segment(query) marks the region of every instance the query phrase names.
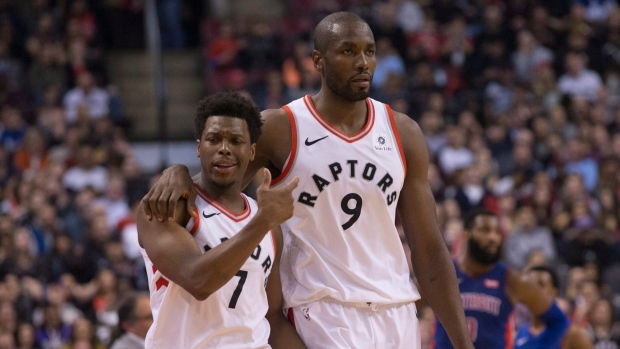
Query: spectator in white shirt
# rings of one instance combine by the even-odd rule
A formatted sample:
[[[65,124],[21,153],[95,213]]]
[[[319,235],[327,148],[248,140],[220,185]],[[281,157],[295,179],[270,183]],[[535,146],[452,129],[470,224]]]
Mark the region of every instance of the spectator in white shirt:
[[[474,154],[465,146],[467,141],[466,134],[455,125],[450,125],[446,131],[446,138],[447,144],[440,151],[438,155],[439,164],[444,174],[451,176],[454,171],[468,167],[474,162]]]
[[[537,69],[543,66],[548,66],[552,64],[554,56],[551,50],[539,44],[532,33],[528,30],[523,29],[518,34],[518,44],[517,51],[512,56],[512,61],[515,72],[518,79],[523,82],[531,82],[535,75]]]
[[[565,63],[567,72],[561,76],[558,83],[558,89],[560,93],[569,95],[574,98],[582,98],[589,101],[595,101],[598,93],[602,86],[602,81],[600,76],[595,72],[586,68],[586,62],[587,58],[584,53],[576,52],[567,52]]]
[[[128,215],[130,211],[126,196],[126,183],[123,177],[119,175],[111,175],[108,180],[107,186],[105,190],[105,195],[96,201],[105,208],[108,226],[111,229],[116,229],[120,221]]]
[[[108,115],[109,107],[109,95],[107,91],[96,86],[93,75],[89,72],[82,72],[77,79],[77,86],[70,90],[65,94],[63,102],[65,110],[66,121],[70,123],[75,123],[78,119],[79,112],[80,108],[84,108],[88,116],[92,119],[96,119],[104,117]]]
[[[87,143],[82,143],[77,150],[77,165],[67,170],[63,178],[63,186],[67,189],[77,192],[89,187],[101,193],[106,189],[108,181],[108,171],[103,167],[98,165],[93,161],[94,151],[92,146]]]

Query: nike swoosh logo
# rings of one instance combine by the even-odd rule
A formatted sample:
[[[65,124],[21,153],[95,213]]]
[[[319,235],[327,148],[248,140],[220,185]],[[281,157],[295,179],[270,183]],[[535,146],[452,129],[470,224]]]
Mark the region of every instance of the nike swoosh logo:
[[[520,338],[520,339],[516,341],[515,345],[517,346],[521,346],[528,342],[528,338]]]
[[[310,146],[328,137],[329,136],[324,136],[324,137],[311,141],[309,141],[308,137],[305,141],[305,145],[307,146]]]
[[[203,212],[203,216],[204,218],[208,218],[212,217],[216,215],[220,215],[222,213],[214,213],[207,215]]]

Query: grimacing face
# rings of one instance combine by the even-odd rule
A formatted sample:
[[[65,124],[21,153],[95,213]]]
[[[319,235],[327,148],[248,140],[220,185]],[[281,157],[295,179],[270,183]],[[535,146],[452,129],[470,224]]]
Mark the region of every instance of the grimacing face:
[[[376,67],[375,48],[375,43],[373,35],[368,25],[362,22],[353,22],[355,23],[338,24],[334,26],[331,40],[326,47],[326,52],[322,54],[323,73],[326,83],[330,90],[343,99],[352,102],[366,99],[369,95],[373,75]]]
[[[210,116],[206,121],[205,126],[198,144],[197,153],[200,159],[202,170],[208,181],[217,187],[222,188],[227,188],[231,186],[235,183],[240,183],[242,179],[249,162],[254,159],[255,149],[255,144],[251,144],[249,129],[246,121],[240,118],[224,116]]]

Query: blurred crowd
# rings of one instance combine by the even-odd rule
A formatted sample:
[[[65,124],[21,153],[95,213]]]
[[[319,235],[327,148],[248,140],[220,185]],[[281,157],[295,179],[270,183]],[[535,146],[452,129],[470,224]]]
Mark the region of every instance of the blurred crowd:
[[[455,257],[462,250],[463,215],[474,208],[484,207],[498,214],[504,239],[504,261],[519,271],[537,264],[551,264],[561,276],[561,301],[573,321],[587,329],[598,348],[620,348],[620,9],[616,0],[383,0],[326,0],[322,1],[289,1],[290,16],[272,21],[226,19],[206,22],[203,31],[206,80],[210,91],[228,89],[246,91],[262,109],[278,107],[319,89],[320,79],[310,58],[313,47],[311,29],[325,14],[340,10],[351,10],[366,19],[373,30],[377,47],[377,64],[370,96],[415,119],[424,131],[432,162],[428,176],[437,204],[437,214],[445,241]],[[424,340],[432,329],[433,312],[421,309]],[[516,317],[519,326],[525,315]]]
[[[572,320],[587,329],[601,348],[620,348],[620,10],[617,0],[287,0],[285,16],[268,20],[205,16],[199,33],[191,33],[174,23],[164,37],[166,48],[180,48],[199,35],[207,92],[232,89],[246,92],[262,109],[276,108],[319,89],[320,79],[309,56],[312,50],[311,29],[325,14],[344,9],[357,13],[371,24],[377,45],[377,63],[371,96],[416,119],[425,134],[432,162],[427,175],[437,202],[437,214],[443,236],[454,257],[462,250],[462,216],[473,208],[484,207],[498,213],[504,238],[504,261],[520,271],[538,263],[552,265],[561,276],[561,299]],[[135,0],[105,1],[0,0],[0,348],[106,348],[119,333],[119,306],[126,293],[149,290],[134,225],[137,204],[158,174],[144,173],[132,152],[120,95],[109,83],[104,58],[111,41],[120,47],[139,47],[143,38],[128,28],[138,23],[144,2]],[[433,317],[430,309],[422,308],[420,312],[424,340],[429,339]],[[170,0],[159,5],[177,6],[179,1]],[[110,27],[110,20],[128,24]]]

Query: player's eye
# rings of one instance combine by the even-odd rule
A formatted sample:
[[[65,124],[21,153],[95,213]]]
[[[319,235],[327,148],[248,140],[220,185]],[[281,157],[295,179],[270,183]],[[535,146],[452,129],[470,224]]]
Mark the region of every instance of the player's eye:
[[[345,54],[351,54],[352,52],[352,50],[350,49],[344,49],[343,52]]]

